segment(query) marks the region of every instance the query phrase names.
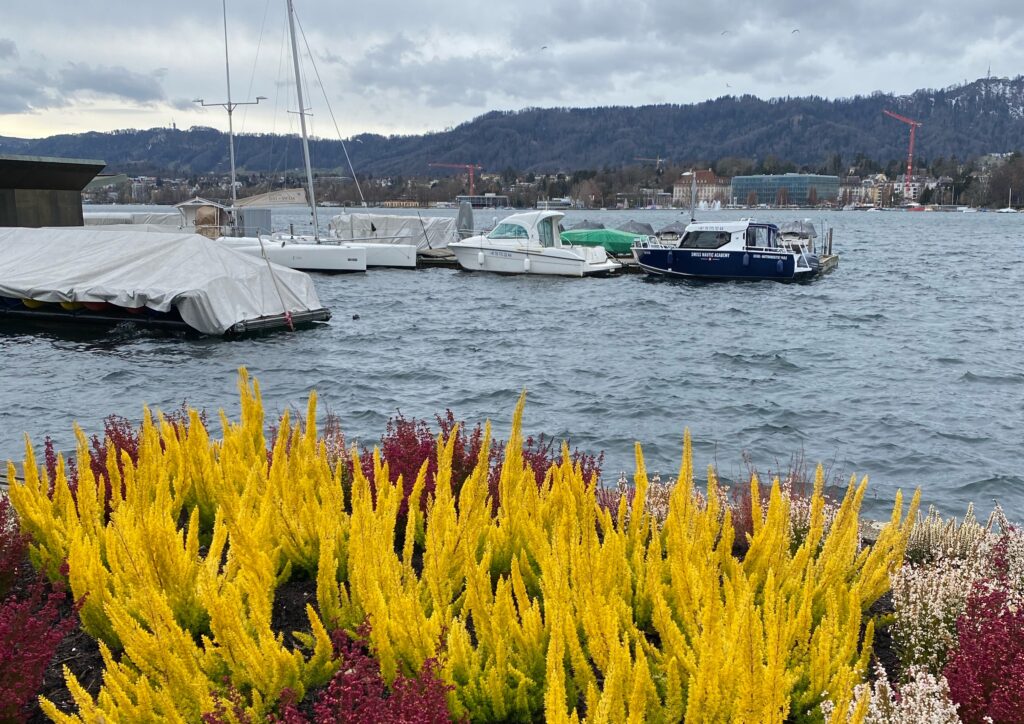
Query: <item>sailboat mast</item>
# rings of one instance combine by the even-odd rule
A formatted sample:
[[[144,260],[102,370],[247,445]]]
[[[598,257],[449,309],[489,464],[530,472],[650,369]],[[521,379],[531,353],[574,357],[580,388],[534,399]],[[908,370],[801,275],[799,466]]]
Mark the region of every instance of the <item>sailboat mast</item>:
[[[222,0],[224,31],[225,64],[227,97],[226,107],[229,121],[229,143],[230,177],[232,205],[232,216],[235,212],[234,208],[237,202],[236,175],[232,113],[234,108],[231,98],[231,91],[229,61],[226,0]]]
[[[287,5],[290,36],[294,66],[294,71],[296,87],[305,166],[310,206],[312,215],[314,239],[319,243],[319,234],[318,221],[311,166],[307,131],[305,119],[305,109],[302,91],[301,77],[294,22],[294,12],[292,0],[286,0]]]

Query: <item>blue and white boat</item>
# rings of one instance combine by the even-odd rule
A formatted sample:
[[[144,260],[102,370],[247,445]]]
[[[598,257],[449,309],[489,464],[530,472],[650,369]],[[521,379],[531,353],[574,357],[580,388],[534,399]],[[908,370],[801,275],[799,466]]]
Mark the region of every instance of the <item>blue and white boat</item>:
[[[748,220],[733,221],[690,223],[682,237],[676,244],[669,245],[654,239],[643,241],[632,248],[633,257],[646,273],[671,277],[734,280],[770,280],[793,281],[811,278],[820,273],[822,267],[820,259],[805,242],[783,237],[775,224],[759,223]]]

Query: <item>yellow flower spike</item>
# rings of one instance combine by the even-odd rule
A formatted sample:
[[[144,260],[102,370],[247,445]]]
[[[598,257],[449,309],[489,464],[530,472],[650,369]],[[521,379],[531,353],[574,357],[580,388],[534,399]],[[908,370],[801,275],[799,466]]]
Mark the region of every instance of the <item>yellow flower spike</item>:
[[[756,473],[752,474],[750,482],[750,502],[752,526],[752,536],[756,536],[759,531],[762,527],[764,522],[764,513],[761,502],[760,495],[760,482]]]
[[[905,517],[901,499],[875,544],[858,553],[858,517],[865,483],[852,480],[834,524],[824,533],[823,472],[816,471],[808,536],[792,555],[788,546],[788,497],[777,493],[751,503],[758,508],[750,550],[742,562],[731,555],[733,529],[712,469],[704,496],[693,489],[692,443],[686,430],[680,472],[663,526],[646,512],[646,473],[637,447],[638,495],[615,511],[597,505],[594,479],[586,480],[564,446],[539,486],[522,456],[523,395],[518,402],[501,477],[499,506],[492,512],[487,490],[489,427],[476,466],[466,480],[451,480],[451,438],[439,439],[437,493],[419,514],[426,480],[417,476],[400,550],[395,547],[402,488],[388,479],[388,466],[376,454],[371,485],[355,460],[332,466],[315,431],[315,397],[298,425],[286,414],[268,466],[258,382],[239,372],[240,421],[221,416],[222,439],[213,441],[193,410],[186,425],[146,422],[138,464],[125,466],[123,485],[114,456],[107,457],[116,513],[106,522],[97,480],[80,485],[77,498],[61,490],[59,465],[53,500],[29,445],[24,483],[13,478],[11,496],[24,523],[39,530],[34,557],[58,561],[70,550],[72,584],[95,602],[82,613],[115,646],[124,638],[122,661],[108,660],[103,689],[95,701],[80,701],[80,719],[134,720],[165,708],[167,721],[181,716],[179,703],[203,699],[229,675],[246,698],[247,715],[257,720],[269,710],[283,684],[303,692],[334,670],[326,631],[339,625],[350,630],[369,616],[373,649],[387,677],[416,671],[446,631],[441,676],[456,687],[447,694],[453,716],[477,720],[549,718],[575,722],[581,700],[590,721],[737,721],[777,722],[814,716],[825,690],[849,703],[864,674],[872,627],[861,632],[862,612],[888,585],[888,574],[900,561],[916,508],[913,501]],[[297,637],[309,648],[290,652],[270,627],[274,590],[295,564],[315,571],[320,615],[307,611],[313,633]],[[173,651],[186,668],[164,659]],[[178,591],[164,590],[167,581],[179,582]],[[343,491],[342,473],[353,477]],[[423,567],[412,566],[422,550]]]

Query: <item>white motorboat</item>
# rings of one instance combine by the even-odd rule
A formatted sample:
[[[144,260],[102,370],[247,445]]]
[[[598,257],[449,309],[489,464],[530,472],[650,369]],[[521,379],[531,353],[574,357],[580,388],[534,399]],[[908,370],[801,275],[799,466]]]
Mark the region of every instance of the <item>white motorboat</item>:
[[[534,211],[510,215],[503,220],[489,233],[449,243],[448,247],[455,255],[461,267],[471,271],[486,271],[510,274],[531,274],[581,277],[611,273],[621,268],[621,264],[608,257],[604,247],[574,246],[563,242],[560,236],[559,222],[565,215],[556,211]]]

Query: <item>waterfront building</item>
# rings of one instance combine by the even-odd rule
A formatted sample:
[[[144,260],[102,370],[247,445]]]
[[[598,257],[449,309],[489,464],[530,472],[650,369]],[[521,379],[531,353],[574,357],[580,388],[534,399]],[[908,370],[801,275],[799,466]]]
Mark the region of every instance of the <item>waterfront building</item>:
[[[478,208],[482,209],[491,208],[506,208],[510,207],[509,197],[505,195],[500,195],[492,193],[486,193],[483,195],[457,195],[455,199],[456,206],[463,201],[467,201],[471,204],[472,208]]]
[[[839,196],[839,177],[831,175],[787,173],[779,175],[754,175],[733,177],[731,187],[731,196],[733,203],[750,206],[764,205],[769,206],[814,206],[820,204],[835,204]]]
[[[719,177],[710,169],[683,173],[673,186],[672,205],[678,208],[688,208],[691,200],[692,175],[696,175],[696,201],[699,206],[711,207],[717,201],[724,205],[729,202],[730,194],[730,180]]]

